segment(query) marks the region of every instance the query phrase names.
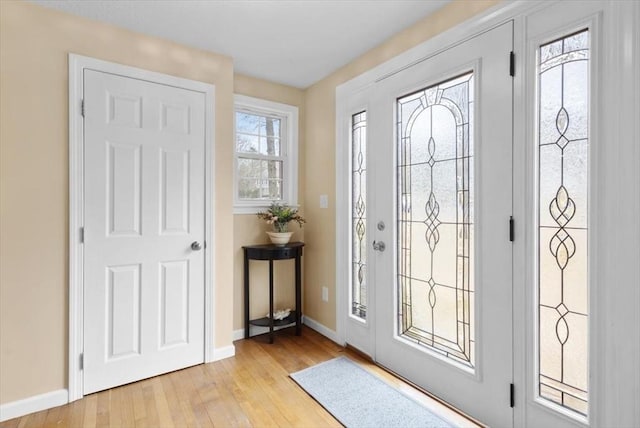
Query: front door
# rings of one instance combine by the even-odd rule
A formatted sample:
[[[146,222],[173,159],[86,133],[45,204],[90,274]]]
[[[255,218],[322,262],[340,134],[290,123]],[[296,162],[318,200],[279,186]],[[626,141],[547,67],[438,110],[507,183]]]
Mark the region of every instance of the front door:
[[[509,235],[509,221],[512,211],[512,78],[510,74],[510,52],[512,48],[512,25],[511,21],[401,71],[373,85],[352,99],[367,101],[352,104],[352,286],[347,341],[369,353],[379,363],[491,426],[511,426],[514,421],[509,399],[512,376],[512,248]]]
[[[84,390],[86,394],[204,362],[204,253],[205,95],[199,92],[88,69],[84,71],[85,131],[84,190],[85,197],[84,270]]]

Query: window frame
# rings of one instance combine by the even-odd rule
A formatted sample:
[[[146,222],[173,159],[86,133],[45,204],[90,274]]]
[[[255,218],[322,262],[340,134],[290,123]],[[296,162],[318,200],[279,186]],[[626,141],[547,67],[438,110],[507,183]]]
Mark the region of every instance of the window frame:
[[[282,199],[275,202],[297,207],[298,187],[298,107],[291,105],[243,95],[234,94],[233,135],[234,171],[233,176],[234,214],[254,214],[270,206],[273,200],[258,199],[252,200],[240,199],[238,193],[239,188],[238,159],[243,158],[274,160],[273,156],[257,154],[246,155],[237,151],[236,142],[237,135],[236,118],[236,113],[241,112],[252,114],[276,117],[281,118],[281,137],[280,141],[281,153],[277,160],[282,160]]]

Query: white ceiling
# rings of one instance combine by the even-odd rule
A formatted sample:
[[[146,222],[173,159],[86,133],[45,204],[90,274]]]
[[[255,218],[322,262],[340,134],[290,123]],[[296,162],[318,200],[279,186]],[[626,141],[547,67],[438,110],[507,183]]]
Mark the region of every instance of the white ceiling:
[[[442,6],[450,0],[183,0],[30,0],[41,5],[155,36],[175,41],[182,44],[233,57],[235,72],[301,88],[306,88]]]

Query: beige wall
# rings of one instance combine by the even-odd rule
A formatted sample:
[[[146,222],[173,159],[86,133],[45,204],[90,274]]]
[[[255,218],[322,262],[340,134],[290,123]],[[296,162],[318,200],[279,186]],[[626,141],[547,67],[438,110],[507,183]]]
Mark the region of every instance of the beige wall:
[[[308,224],[305,228],[305,237],[307,244],[305,264],[305,315],[310,317],[331,329],[336,329],[335,292],[335,172],[335,91],[337,86],[452,27],[497,4],[499,0],[490,0],[462,1],[456,0],[405,30],[390,39],[306,90],[305,99],[307,120],[306,127],[306,184],[304,194],[304,205]],[[330,203],[329,209],[320,209],[318,203],[320,194],[328,194]],[[329,302],[324,302],[320,299],[322,286],[329,287]]]
[[[70,52],[214,84],[216,88],[215,167],[216,244],[215,263],[215,342],[218,347],[231,345],[233,286],[233,255],[228,249],[234,241],[231,186],[232,154],[233,64],[230,58],[184,47],[177,44],[50,10],[24,2],[0,1],[0,246],[0,404],[67,387],[68,287],[68,56]]]
[[[234,93],[240,94],[295,106],[299,108],[298,148],[299,152],[298,173],[299,178],[298,189],[298,201],[302,203],[304,184],[304,126],[305,122],[304,105],[304,94],[302,90],[242,75],[236,74],[234,78]],[[243,259],[242,246],[260,243],[267,243],[268,239],[265,231],[270,230],[264,222],[260,220],[254,215],[234,215],[234,310],[233,327],[235,331],[244,327]],[[268,311],[268,263],[259,261],[252,261],[250,266],[251,304],[251,318],[263,317]],[[294,279],[294,272],[293,261],[279,261],[274,264],[275,299],[274,304],[277,309],[295,308]],[[300,230],[294,222],[291,231],[295,231],[292,240],[304,241],[304,229]],[[304,214],[304,207],[301,207],[301,214]]]

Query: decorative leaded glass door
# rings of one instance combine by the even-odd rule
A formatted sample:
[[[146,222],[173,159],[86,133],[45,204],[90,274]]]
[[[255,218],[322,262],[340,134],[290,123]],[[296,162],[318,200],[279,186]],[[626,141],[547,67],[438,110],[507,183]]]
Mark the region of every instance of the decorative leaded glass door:
[[[375,204],[366,216],[389,227],[369,232],[369,242],[386,242],[386,249],[368,247],[369,259],[374,261],[374,273],[367,282],[375,290],[375,360],[490,426],[511,426],[513,422],[509,386],[512,381],[512,258],[508,224],[512,207],[512,80],[509,70],[509,60],[512,47],[512,23],[506,23],[384,80],[376,86],[367,115],[369,131],[368,150],[373,153],[368,171],[374,171]]]

